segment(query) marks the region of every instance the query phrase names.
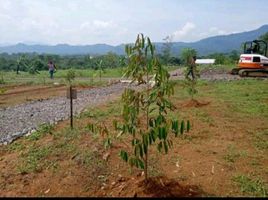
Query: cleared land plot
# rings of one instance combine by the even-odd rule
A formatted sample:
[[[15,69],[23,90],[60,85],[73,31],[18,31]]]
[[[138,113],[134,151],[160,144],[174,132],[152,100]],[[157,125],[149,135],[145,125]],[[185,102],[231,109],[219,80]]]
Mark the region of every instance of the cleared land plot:
[[[182,87],[181,81],[177,81],[175,95],[172,100],[176,108],[169,116],[181,119],[189,119],[192,124],[192,131],[178,138],[174,138],[174,146],[167,155],[161,156],[153,146],[150,150],[149,165],[149,173],[152,178],[149,185],[145,186],[143,182],[144,177],[141,171],[135,168],[131,170],[118,156],[120,149],[130,150],[130,144],[126,136],[120,139],[116,137],[117,133],[113,129],[113,119],[120,119],[121,104],[118,100],[94,108],[90,108],[75,119],[75,130],[69,130],[69,121],[64,121],[53,127],[47,125],[28,137],[21,138],[9,145],[0,147],[0,196],[131,196],[267,196],[268,189],[268,143],[268,80],[245,79],[234,81],[218,81],[212,82],[200,81],[198,87],[199,93],[196,97],[197,101],[190,101],[186,89]],[[88,123],[99,122],[106,125],[112,138],[112,148],[105,149],[103,144],[105,136],[94,134],[89,130]]]

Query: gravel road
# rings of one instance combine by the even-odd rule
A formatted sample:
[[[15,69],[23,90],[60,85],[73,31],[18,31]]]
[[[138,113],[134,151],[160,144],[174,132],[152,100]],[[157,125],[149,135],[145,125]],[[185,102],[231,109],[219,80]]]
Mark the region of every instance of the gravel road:
[[[57,97],[49,99],[40,101],[34,101],[10,107],[0,109],[0,144],[6,144],[10,143],[17,138],[20,137],[37,129],[40,125],[45,123],[54,124],[59,121],[64,120],[69,118],[70,114],[70,100],[65,97]],[[117,83],[110,86],[101,88],[97,88],[88,90],[84,90],[77,93],[77,99],[73,100],[74,110],[74,114],[79,114],[82,110],[91,105],[95,106],[103,103],[109,101],[122,93],[124,88],[128,87],[128,84],[121,83]]]

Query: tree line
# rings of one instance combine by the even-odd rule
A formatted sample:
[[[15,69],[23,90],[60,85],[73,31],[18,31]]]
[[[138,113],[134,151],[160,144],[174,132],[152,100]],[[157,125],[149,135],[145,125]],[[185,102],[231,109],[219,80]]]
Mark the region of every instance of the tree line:
[[[123,67],[127,65],[126,60],[126,56],[118,55],[112,52],[110,52],[104,55],[67,55],[65,56],[48,54],[26,53],[19,53],[15,54],[1,53],[0,56],[0,71],[26,71],[31,73],[35,73],[42,70],[47,70],[47,64],[49,61],[53,61],[58,69],[67,69],[71,68],[82,69],[93,69],[97,70],[99,67],[99,63],[102,63],[102,68],[110,68]],[[197,51],[195,49],[187,48],[183,49],[179,56],[175,56],[171,55],[172,41],[170,37],[166,37],[163,44],[162,51],[157,55],[161,64],[166,65],[176,66],[185,65],[187,61],[187,54],[192,54],[197,55],[197,58],[208,58],[215,59],[215,64],[227,65],[228,64],[235,64],[239,61],[240,51],[234,50],[228,53],[216,53],[204,56],[199,56]],[[258,38],[268,42],[268,32]]]
[[[102,62],[103,68],[110,68],[123,67],[127,64],[124,56],[120,56],[111,52],[104,55],[95,56],[87,55],[71,55],[65,56],[44,54],[28,53],[9,54],[5,53],[0,53],[0,71],[24,71],[28,72],[33,73],[43,70],[47,70],[47,64],[50,60],[53,61],[58,69],[67,69],[71,68],[82,69],[98,69],[98,63]],[[206,56],[200,56],[197,58],[216,58],[216,64],[226,64],[235,63],[239,58],[239,54],[237,51],[233,51],[229,54],[217,53]],[[168,56],[168,54],[158,54],[161,63],[166,65],[175,66],[184,65],[186,61],[185,60],[182,52],[182,55],[177,57],[172,56]],[[192,51],[192,49],[184,49],[185,51],[189,50]]]

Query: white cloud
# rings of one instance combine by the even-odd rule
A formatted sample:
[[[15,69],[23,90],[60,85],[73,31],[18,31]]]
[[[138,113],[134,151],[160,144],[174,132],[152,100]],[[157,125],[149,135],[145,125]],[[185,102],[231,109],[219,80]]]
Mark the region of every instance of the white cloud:
[[[222,30],[217,27],[210,27],[207,32],[203,32],[199,34],[201,38],[207,37],[219,35],[223,35],[228,34],[228,32],[224,30]]]
[[[173,33],[172,34],[171,36],[173,40],[178,41],[176,40],[181,40],[185,39],[186,36],[194,29],[195,29],[196,25],[195,24],[191,22],[187,22],[182,28],[178,30]]]
[[[113,27],[114,26],[113,22],[109,21],[95,20],[94,19],[93,24],[96,28],[106,28]]]
[[[231,11],[228,4],[216,1],[208,4],[215,4],[215,9],[210,12],[206,12],[207,8],[207,4],[199,0],[193,8],[189,0],[179,4],[177,1],[151,0],[100,0],[0,0],[0,43],[16,43],[26,41],[33,41],[50,44],[64,43],[73,44],[85,44],[106,43],[115,45],[122,43],[132,42],[136,39],[136,34],[142,32],[149,36],[155,42],[162,41],[163,36],[170,35],[174,42],[179,41],[190,42],[214,35],[233,33],[231,32],[236,29],[239,33],[242,30],[252,30],[258,26],[267,23],[264,12],[259,12],[260,8],[256,9],[257,14],[246,16],[240,13],[246,9],[235,9]],[[178,27],[176,26],[178,22],[184,22]],[[231,6],[232,10],[236,6]]]

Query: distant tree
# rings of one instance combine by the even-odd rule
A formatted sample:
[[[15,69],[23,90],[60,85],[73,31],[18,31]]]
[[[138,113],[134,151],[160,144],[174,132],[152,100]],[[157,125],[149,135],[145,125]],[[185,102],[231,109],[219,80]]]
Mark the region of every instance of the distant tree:
[[[222,53],[213,53],[215,54],[210,54],[208,57],[215,59],[215,64],[217,65],[221,65],[226,64],[227,60],[227,56],[226,56]]]
[[[237,50],[235,50],[231,51],[231,53],[229,55],[230,60],[231,58],[232,63],[237,63],[238,59],[239,61],[240,56]]]
[[[172,37],[171,36],[167,36],[167,37],[163,39],[166,42],[163,45],[162,49],[163,59],[164,64],[167,65],[171,56],[172,41]]]
[[[268,32],[266,32],[266,33],[260,36],[259,39],[263,40],[268,43]]]
[[[85,66],[86,68],[90,68],[92,64],[92,57],[90,55],[86,55],[85,57],[84,55],[84,60]]]
[[[179,58],[175,57],[170,57],[169,62],[171,65],[180,65],[181,64],[181,60]]]
[[[266,33],[260,36],[259,39],[264,40],[268,45],[268,32],[266,32]],[[267,57],[268,55],[268,51],[266,55]]]
[[[34,59],[29,60],[26,62],[27,70],[30,74],[34,74],[39,73],[39,69],[37,68],[41,68],[41,70],[44,66],[44,64],[42,64],[41,60],[37,58],[32,58]]]
[[[105,66],[108,68],[115,68],[119,66],[120,62],[120,57],[114,53],[112,52],[108,52],[105,56],[104,54],[102,61],[103,60],[104,67]]]
[[[192,57],[197,55],[197,51],[195,49],[189,48],[184,48],[183,50],[182,48],[181,58],[184,64],[187,65],[189,64]]]
[[[0,69],[4,70],[8,70],[7,65],[8,67],[8,62],[6,58],[4,57],[0,57]]]

